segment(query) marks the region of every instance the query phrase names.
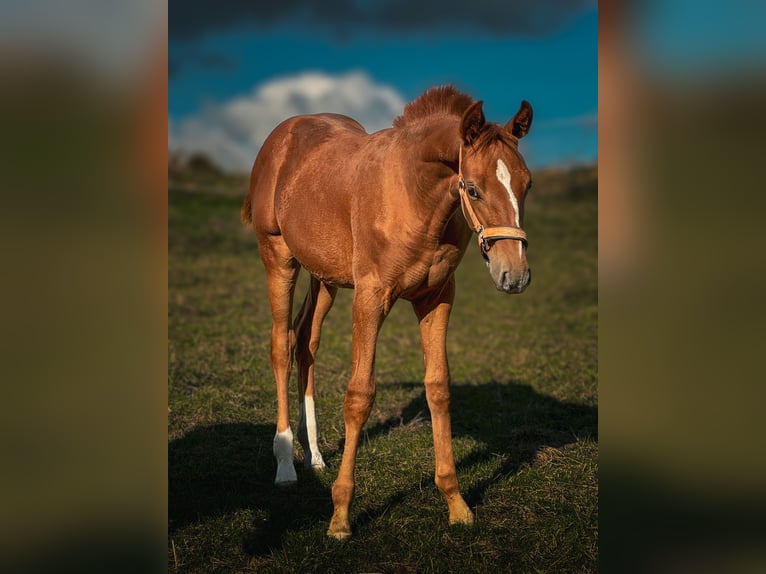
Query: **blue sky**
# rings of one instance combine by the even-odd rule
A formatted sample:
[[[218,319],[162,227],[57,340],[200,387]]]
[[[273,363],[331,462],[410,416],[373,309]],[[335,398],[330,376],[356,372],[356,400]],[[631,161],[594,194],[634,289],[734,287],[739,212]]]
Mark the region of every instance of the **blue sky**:
[[[402,0],[386,4],[370,0],[334,0],[319,4],[330,7],[329,13],[320,12],[307,0],[283,0],[285,4],[267,10],[246,2],[230,1],[223,13],[213,3],[194,0],[177,3],[172,0],[169,4],[169,147],[175,149],[206,151],[230,170],[240,170],[255,157],[260,142],[278,122],[295,112],[339,111],[354,116],[370,131],[389,125],[402,106],[431,86],[449,83],[483,101],[487,119],[504,123],[516,112],[522,99],[530,101],[536,113],[532,129],[521,147],[531,167],[596,161],[597,155],[597,11],[594,2],[548,0],[538,4],[473,0],[471,12],[430,17],[419,4],[406,14],[389,8],[389,4],[407,6]],[[448,1],[441,5],[446,10],[461,3]]]

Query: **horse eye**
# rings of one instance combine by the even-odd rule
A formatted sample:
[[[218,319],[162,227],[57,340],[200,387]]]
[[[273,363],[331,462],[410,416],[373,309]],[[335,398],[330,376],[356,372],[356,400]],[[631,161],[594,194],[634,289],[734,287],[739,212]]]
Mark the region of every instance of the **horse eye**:
[[[467,192],[469,196],[473,199],[479,199],[479,195],[474,184],[467,184]]]

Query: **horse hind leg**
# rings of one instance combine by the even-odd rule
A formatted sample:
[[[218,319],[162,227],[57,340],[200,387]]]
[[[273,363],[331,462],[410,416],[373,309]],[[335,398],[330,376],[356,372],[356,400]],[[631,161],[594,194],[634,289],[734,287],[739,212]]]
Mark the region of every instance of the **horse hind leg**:
[[[294,455],[293,436],[289,419],[288,386],[295,343],[295,335],[291,322],[292,305],[295,285],[300,267],[281,237],[263,234],[258,237],[260,254],[266,268],[270,305],[273,318],[271,336],[271,362],[276,384],[278,408],[276,433],[273,444],[273,451],[277,461],[275,484],[282,486],[297,482],[297,476],[293,461]]]
[[[338,288],[325,285],[312,276],[310,287],[306,294],[304,301],[295,323],[296,343],[296,356],[298,368],[298,378],[300,409],[300,416],[298,430],[298,439],[304,451],[304,467],[320,470],[326,466],[318,446],[318,429],[314,398],[315,394],[314,369],[315,358],[319,347],[322,323],[333,304]]]

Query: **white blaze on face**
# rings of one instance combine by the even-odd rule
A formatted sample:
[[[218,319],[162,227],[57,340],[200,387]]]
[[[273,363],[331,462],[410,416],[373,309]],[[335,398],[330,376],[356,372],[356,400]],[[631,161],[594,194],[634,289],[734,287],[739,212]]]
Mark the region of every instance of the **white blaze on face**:
[[[514,224],[516,227],[520,227],[520,214],[518,202],[511,188],[511,180],[510,171],[502,159],[498,159],[496,174],[498,179],[505,188],[509,196],[514,213]],[[522,241],[517,241],[519,245],[519,251],[521,256],[522,245]]]

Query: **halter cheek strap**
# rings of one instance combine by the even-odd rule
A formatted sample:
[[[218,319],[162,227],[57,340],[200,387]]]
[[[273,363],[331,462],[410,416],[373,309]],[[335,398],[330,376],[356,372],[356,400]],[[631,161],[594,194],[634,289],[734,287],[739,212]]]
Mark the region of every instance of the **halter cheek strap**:
[[[489,250],[490,242],[501,239],[512,239],[521,241],[526,249],[528,243],[526,233],[522,228],[513,226],[502,226],[485,228],[480,222],[471,204],[471,199],[467,196],[465,180],[462,171],[462,144],[459,153],[458,178],[458,187],[461,204],[461,208],[466,221],[471,229],[478,234],[478,242],[482,253],[486,254]]]

